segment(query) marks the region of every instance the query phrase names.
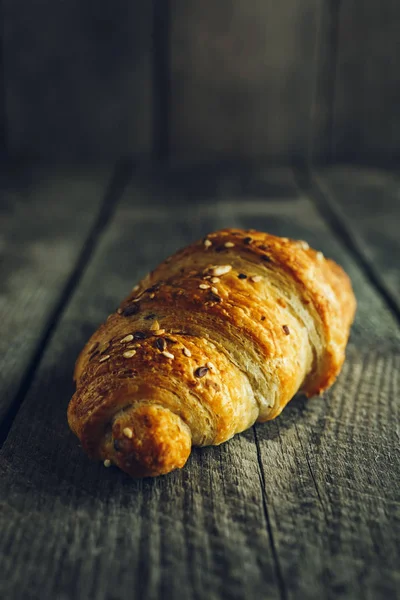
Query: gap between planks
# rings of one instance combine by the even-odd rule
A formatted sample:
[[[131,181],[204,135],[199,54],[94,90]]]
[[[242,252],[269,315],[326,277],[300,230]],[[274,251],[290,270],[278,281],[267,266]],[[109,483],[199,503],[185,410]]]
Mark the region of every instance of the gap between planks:
[[[276,546],[268,508],[268,499],[266,491],[266,484],[260,446],[255,425],[253,425],[252,428],[255,442],[259,475],[262,497],[263,511],[265,516],[268,534],[273,558],[275,565],[275,571],[281,600],[288,600],[288,594]]]
[[[50,313],[42,334],[38,340],[36,349],[30,362],[27,367],[16,395],[0,425],[0,449],[2,448],[18,412],[22,405],[50,339],[56,329],[64,311],[77,287],[99,241],[102,234],[115,213],[116,207],[131,179],[133,166],[128,160],[121,160],[116,165],[112,174],[96,219],[90,230],[74,268],[63,289],[59,300],[54,308]]]
[[[316,209],[327,224],[335,237],[339,239],[346,249],[353,257],[360,269],[377,292],[383,299],[392,314],[400,325],[400,310],[396,300],[376,270],[357,243],[357,242],[346,223],[346,219],[332,201],[330,197],[331,192],[321,186],[320,180],[317,181],[310,170],[293,169],[294,179],[297,184],[300,193],[305,193],[314,205]]]

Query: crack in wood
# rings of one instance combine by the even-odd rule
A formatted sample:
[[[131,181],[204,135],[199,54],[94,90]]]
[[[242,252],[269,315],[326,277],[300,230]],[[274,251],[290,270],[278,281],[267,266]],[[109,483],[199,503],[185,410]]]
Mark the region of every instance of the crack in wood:
[[[285,581],[283,575],[278,553],[272,530],[268,508],[268,501],[266,491],[266,487],[260,447],[255,425],[252,428],[253,431],[257,454],[258,470],[262,495],[263,510],[264,512],[271,549],[275,565],[276,576],[280,594],[282,600],[287,600],[288,596]]]

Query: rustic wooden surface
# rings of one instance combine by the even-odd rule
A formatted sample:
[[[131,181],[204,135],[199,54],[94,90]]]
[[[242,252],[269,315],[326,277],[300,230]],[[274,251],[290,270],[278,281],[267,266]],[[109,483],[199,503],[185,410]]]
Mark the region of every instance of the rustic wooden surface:
[[[73,254],[69,268],[75,272],[74,283],[56,316],[15,419],[7,424],[8,433],[0,454],[1,597],[15,599],[119,599],[126,598],[245,599],[396,598],[400,593],[399,402],[400,328],[384,294],[373,284],[368,269],[375,256],[367,253],[362,260],[343,237],[343,231],[328,217],[326,192],[307,186],[304,179],[287,170],[199,168],[136,173],[120,198],[123,178],[108,197],[108,208],[82,268]],[[168,253],[210,230],[227,225],[252,226],[279,234],[305,239],[342,264],[352,278],[359,306],[343,373],[332,390],[319,399],[296,398],[276,421],[255,427],[221,446],[194,451],[185,469],[155,480],[133,481],[118,471],[88,462],[66,424],[65,411],[73,389],[71,378],[74,360],[89,333],[110,313],[135,282]],[[28,330],[39,346],[43,334],[28,321],[14,325],[14,331]],[[393,219],[392,203],[380,207],[380,227],[389,229],[384,214]],[[338,196],[354,197],[351,173]],[[6,379],[9,362],[0,354],[1,371]],[[25,268],[15,263],[15,278]],[[66,281],[59,275],[59,296]]]
[[[35,367],[43,344],[53,325],[54,319],[61,310],[74,274],[74,269],[84,251],[86,243],[97,222],[112,174],[110,168],[94,171],[65,169],[54,172],[42,168],[30,169],[15,168],[0,178],[0,207],[1,225],[0,242],[2,253],[1,275],[2,289],[0,300],[0,318],[2,325],[2,334],[0,338],[0,350],[2,365],[0,381],[0,422],[19,395],[24,393],[25,382]]]
[[[399,219],[400,191],[400,178],[398,173],[389,173],[372,169],[368,171],[351,167],[337,167],[317,173],[314,177],[314,182],[321,190],[331,211],[333,218],[341,221],[357,252],[367,261],[370,270],[377,283],[388,295],[394,310],[400,315],[400,270],[399,266],[400,246]]]

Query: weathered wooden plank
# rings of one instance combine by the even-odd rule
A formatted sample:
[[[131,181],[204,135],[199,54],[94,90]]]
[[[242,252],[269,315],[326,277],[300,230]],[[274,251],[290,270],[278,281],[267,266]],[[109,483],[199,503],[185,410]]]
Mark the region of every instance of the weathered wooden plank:
[[[314,174],[314,183],[322,193],[321,201],[325,202],[350,237],[357,250],[368,263],[368,267],[386,290],[400,315],[400,272],[399,267],[400,245],[399,225],[400,219],[400,179],[396,174],[372,169],[367,170],[348,167],[336,167]]]
[[[34,597],[74,597],[123,598],[127,596],[150,598],[255,598],[261,589],[268,597],[279,598],[276,573],[263,506],[257,453],[251,431],[237,439],[233,445],[194,453],[185,471],[152,481],[134,482],[113,470],[88,463],[66,425],[66,407],[73,390],[71,376],[74,360],[88,334],[130,289],[137,279],[167,254],[205,231],[222,225],[223,218],[213,214],[210,204],[207,212],[186,202],[166,205],[165,200],[170,195],[158,184],[150,184],[153,190],[149,196],[149,186],[132,187],[100,245],[46,353],[37,377],[9,435],[2,454],[2,526],[8,531],[0,544],[4,559],[3,595],[12,597],[29,593]],[[41,567],[37,565],[37,546],[41,547]],[[21,543],[35,552],[20,553]],[[32,420],[26,431],[26,419],[33,409]],[[19,552],[20,566],[14,564]],[[21,446],[21,431],[25,431]]]
[[[333,156],[337,160],[352,159],[356,161],[392,161],[395,154],[398,158],[400,143],[400,116],[398,108],[400,100],[399,73],[400,39],[399,33],[400,23],[400,5],[397,0],[383,0],[379,3],[360,0],[349,0],[340,4],[338,48],[338,54],[335,84],[334,107]]]
[[[79,157],[117,159],[125,155],[150,153],[152,139],[152,67],[151,62],[152,2],[98,1],[95,6],[75,0],[56,2],[49,0],[26,4],[23,0],[3,0],[6,103],[9,151],[14,154],[75,159]]]
[[[372,600],[397,597],[400,590],[399,564],[400,556],[400,496],[398,482],[400,471],[399,439],[395,424],[399,417],[398,395],[400,355],[382,354],[378,350],[365,353],[352,347],[338,383],[324,398],[307,401],[301,397],[293,401],[281,417],[266,427],[258,426],[256,430],[264,472],[265,487],[275,545],[282,567],[288,598],[367,598]]]
[[[0,300],[0,317],[2,334],[0,338],[0,423],[14,400],[44,336],[51,325],[66,286],[75,268],[81,252],[99,214],[111,174],[111,169],[94,170],[49,169],[34,167],[11,169],[0,177],[0,209],[1,227],[0,240],[2,259],[0,266],[1,289]]]
[[[237,200],[235,221],[228,200],[220,202],[218,210],[225,216],[226,222],[242,223],[248,227],[260,228],[284,236],[304,239],[343,266],[351,278],[358,304],[355,322],[353,326],[351,340],[358,345],[394,347],[398,348],[399,332],[397,321],[388,309],[384,300],[368,282],[368,279],[360,269],[357,262],[341,243],[340,236],[335,235],[329,225],[323,221],[319,212],[315,208],[311,208],[311,203],[305,192],[298,192],[293,178],[291,182],[292,190],[290,198],[296,197],[296,201],[291,203],[281,195],[277,201],[263,204],[260,200],[274,189],[279,189],[278,180],[271,186],[270,170],[253,170],[249,169],[245,176],[241,172],[223,191],[225,195],[229,194]]]
[[[170,0],[171,38],[171,154],[204,158],[225,157],[245,158],[268,157],[279,160],[288,160],[292,158],[305,158],[307,152],[311,110],[314,89],[317,6],[319,2],[315,0],[269,3],[258,0],[239,1],[225,0],[217,2],[209,0],[200,3],[193,0]]]
[[[369,285],[351,257],[315,211],[310,209],[309,201],[305,195],[292,208],[283,202],[273,208],[268,202],[265,216],[259,211],[257,227],[273,229],[279,234],[304,238],[343,265],[351,276],[358,301],[358,310],[344,372],[336,385],[324,398],[307,401],[301,398],[292,402],[279,419],[265,426],[256,426],[256,437],[263,469],[263,480],[271,529],[285,587],[287,598],[379,598],[394,597],[400,590],[400,582],[397,566],[400,560],[399,535],[399,491],[396,483],[400,473],[399,439],[396,424],[399,410],[396,401],[399,379],[399,329],[394,317]],[[262,194],[262,176],[250,178],[252,187]],[[390,337],[393,350],[383,351],[386,336]],[[248,215],[252,205],[248,202],[238,210]]]
[[[384,599],[393,589],[395,560],[398,555],[396,536],[398,458],[394,456],[396,396],[393,346],[400,344],[393,317],[306,197],[299,196],[288,172],[271,178],[270,173],[231,173],[226,176],[193,171],[140,179],[129,189],[52,338],[34,382],[0,454],[2,508],[0,526],[4,533],[0,541],[3,597],[123,598],[128,595],[149,598],[317,598],[350,597],[348,593],[370,588],[365,597]],[[169,252],[212,229],[228,225],[254,226],[285,235],[302,237],[340,259],[352,275],[360,302],[359,317],[365,318],[367,304],[377,316],[356,327],[347,367],[340,382],[326,400],[295,400],[276,422],[251,430],[220,447],[194,451],[185,470],[155,480],[131,481],[121,473],[88,463],[66,425],[65,412],[72,389],[71,375],[74,359],[90,331],[109,313],[134,282]],[[380,345],[391,330],[391,344],[384,355],[375,357],[368,348],[374,340]],[[378,504],[378,479],[386,498],[384,504]],[[267,201],[262,193],[268,189],[278,193]],[[382,453],[376,462],[376,448]],[[366,369],[371,375],[361,378]]]

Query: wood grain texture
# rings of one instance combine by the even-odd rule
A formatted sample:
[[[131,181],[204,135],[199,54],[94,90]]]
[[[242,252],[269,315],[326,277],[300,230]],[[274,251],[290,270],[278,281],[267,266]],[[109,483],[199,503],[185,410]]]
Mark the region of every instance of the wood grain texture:
[[[62,594],[67,598],[124,598],[129,593],[132,597],[157,598],[254,598],[261,588],[270,598],[279,598],[276,573],[263,507],[258,460],[252,432],[237,438],[232,449],[226,446],[193,454],[185,471],[152,481],[134,482],[115,470],[89,464],[66,424],[66,407],[73,390],[71,378],[74,360],[88,334],[117,304],[141,275],[168,253],[208,229],[221,225],[221,219],[212,215],[196,216],[200,210],[180,203],[175,209],[152,205],[152,198],[145,189],[132,188],[101,244],[46,353],[38,375],[3,449],[2,459],[3,524],[7,531],[1,551],[5,553],[3,595],[10,597],[55,597]],[[33,548],[34,554],[21,556],[22,580],[15,565],[21,542]],[[43,546],[42,569],[36,567],[36,545]],[[34,412],[22,445],[18,441],[33,408]],[[5,491],[12,480],[10,495]]]
[[[171,154],[201,158],[226,157],[244,158],[267,157],[283,161],[305,157],[307,150],[315,71],[315,57],[317,0],[307,0],[300,3],[294,0],[278,3],[255,0],[246,1],[232,0],[197,2],[193,0],[171,0]]]
[[[383,0],[379,3],[360,0],[349,0],[340,3],[338,50],[334,103],[333,160],[350,159],[359,161],[393,161],[393,155],[399,156],[400,148],[400,114],[398,108],[400,101],[400,82],[398,58],[400,54],[400,3],[396,0]]]
[[[400,495],[397,481],[400,472],[399,435],[395,423],[399,418],[399,406],[397,399],[399,381],[400,353],[385,355],[378,351],[364,352],[352,347],[338,383],[321,399],[297,399],[289,405],[282,417],[265,427],[257,426],[257,435],[264,472],[265,489],[270,509],[271,527],[281,564],[288,598],[366,598],[371,600],[396,597],[400,590],[400,574],[398,569],[400,554]]]
[[[384,300],[370,285],[366,276],[360,269],[357,262],[342,244],[340,236],[333,232],[331,226],[322,219],[321,215],[305,192],[297,189],[295,181],[287,171],[285,176],[291,186],[289,194],[285,197],[276,177],[272,179],[270,170],[250,169],[246,174],[243,170],[231,178],[231,183],[227,178],[222,191],[226,197],[236,199],[236,216],[233,226],[245,225],[285,236],[307,240],[311,246],[320,250],[328,257],[332,258],[342,265],[351,278],[358,305],[355,321],[352,329],[351,340],[355,345],[375,347],[378,343],[380,347],[397,348],[399,340],[399,331],[396,319],[387,308]],[[225,221],[230,226],[233,219],[228,199],[219,201],[218,210],[224,215]],[[273,190],[280,194],[279,199],[263,203],[262,199]]]
[[[400,272],[399,267],[400,245],[399,227],[400,215],[400,179],[397,174],[373,169],[360,169],[349,167],[337,167],[320,171],[314,177],[315,183],[322,192],[324,200],[346,229],[357,249],[364,258],[373,274],[387,291],[400,316]]]
[[[118,599],[127,597],[209,599],[298,598],[388,598],[399,584],[395,570],[399,560],[398,460],[396,442],[399,330],[383,302],[306,197],[299,194],[289,172],[208,172],[202,169],[153,174],[137,178],[126,193],[49,344],[35,379],[0,454],[1,480],[0,542],[1,596],[9,598]],[[89,333],[101,322],[140,277],[176,248],[213,229],[235,225],[265,229],[278,234],[304,238],[339,260],[352,276],[360,305],[348,358],[342,377],[327,398],[307,401],[301,398],[292,402],[278,420],[248,431],[221,446],[194,451],[185,470],[154,480],[132,481],[118,471],[88,462],[67,426],[65,412],[73,388],[71,378],[74,360]]]
[[[21,0],[3,0],[6,97],[9,153],[13,154],[64,159],[117,159],[125,155],[150,153],[151,145],[152,91],[151,54],[152,2],[131,3],[116,0],[111,3],[101,0],[93,4],[70,0],[55,3],[50,0],[28,3]]]
[[[15,398],[42,338],[51,322],[65,287],[75,268],[81,252],[99,213],[111,175],[111,168],[102,171],[32,168],[26,167],[8,171],[7,175],[0,175],[0,212],[1,224],[0,243],[2,258],[0,269],[1,286],[0,305],[1,336],[0,341],[0,423]]]

